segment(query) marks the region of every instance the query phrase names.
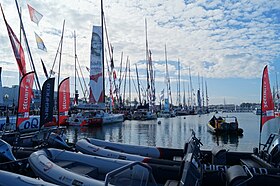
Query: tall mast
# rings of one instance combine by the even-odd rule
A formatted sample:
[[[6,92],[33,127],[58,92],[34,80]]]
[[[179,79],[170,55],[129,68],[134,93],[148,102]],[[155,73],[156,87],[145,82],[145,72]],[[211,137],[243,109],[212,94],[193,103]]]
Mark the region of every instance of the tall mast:
[[[181,101],[180,88],[180,62],[178,58],[178,104],[179,108],[181,105]]]
[[[103,101],[101,102],[105,103],[105,69],[104,65],[105,67],[104,62],[104,21],[103,23],[104,19],[103,3],[103,0],[101,0],[101,29],[102,45],[102,57],[101,61],[103,69],[103,93],[102,91]]]
[[[149,60],[149,55],[148,46],[148,42],[147,27],[147,21],[145,18],[145,29],[146,45],[146,63],[147,79],[147,99],[146,97],[148,104],[149,102],[149,92],[150,88],[149,77],[149,72],[148,68],[149,70],[149,64],[148,66]]]
[[[202,77],[202,94],[201,92],[202,96],[202,110],[204,113],[205,106],[204,93],[204,89],[203,76]]]
[[[120,68],[119,71],[119,80],[118,78],[119,82],[118,87],[119,95],[119,99],[118,97],[120,107],[122,105],[121,100],[121,90],[122,76],[122,70],[123,56],[123,51],[121,54]]]
[[[60,53],[59,58],[59,64],[58,77],[58,81],[57,85],[59,85],[60,77],[60,71],[61,65],[62,51],[62,47],[63,41],[64,31],[65,21],[64,19],[63,24],[62,32],[60,46],[60,50],[59,55]]]
[[[167,85],[167,93],[168,97],[167,95],[168,101],[170,98],[170,105],[172,105],[172,101],[171,90],[170,81],[168,69],[167,56],[166,43],[165,45],[165,53],[166,67],[166,71]]]
[[[23,33],[24,38],[27,48],[28,52],[32,67],[35,73],[36,82],[38,87],[41,93],[41,87],[40,85],[38,76],[36,70],[33,60],[31,53],[31,51],[28,43],[26,34],[23,24],[22,20],[21,15],[17,1],[18,0],[15,0],[16,5],[20,21],[21,28]]]
[[[78,104],[78,98],[79,94],[78,93],[76,80],[77,78],[77,60],[76,45],[76,34],[74,30],[74,45],[75,59],[75,79],[74,77],[75,81],[75,104]]]
[[[190,86],[190,104],[192,110],[193,108],[193,93],[192,82],[191,75],[190,66],[189,68],[189,72]]]
[[[137,64],[135,64],[136,70],[137,80],[138,88],[138,92],[139,102],[142,107],[141,95],[140,90],[140,88],[139,78],[138,71]]]
[[[129,64],[129,101],[130,111],[131,109],[131,73],[130,64],[130,60],[128,66]]]
[[[207,89],[207,83],[205,80],[205,86],[206,100],[206,110],[208,113],[208,109],[209,99]]]

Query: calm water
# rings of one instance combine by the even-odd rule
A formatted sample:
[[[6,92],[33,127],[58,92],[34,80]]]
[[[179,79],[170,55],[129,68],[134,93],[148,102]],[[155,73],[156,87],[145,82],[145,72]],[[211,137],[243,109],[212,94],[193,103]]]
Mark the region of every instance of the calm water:
[[[192,128],[203,144],[203,149],[210,149],[215,145],[224,146],[224,147],[233,151],[252,151],[253,147],[257,147],[259,142],[259,129],[260,117],[252,113],[224,113],[222,114],[216,114],[216,116],[221,115],[236,116],[238,119],[239,125],[244,131],[242,136],[231,135],[215,136],[208,131],[206,125],[213,115],[213,114],[198,116],[199,115],[191,116],[183,116],[172,118],[159,118],[153,121],[124,121],[123,123],[119,123],[96,128],[69,127],[67,130],[67,136],[70,142],[75,142],[79,139],[87,137],[93,137],[99,139],[103,139],[111,141],[138,145],[159,146],[164,147],[183,148],[185,141],[190,137]],[[270,121],[264,125],[262,133],[262,140],[264,143],[271,132],[277,132],[280,128],[280,119],[278,118]],[[157,123],[161,120],[161,124]]]

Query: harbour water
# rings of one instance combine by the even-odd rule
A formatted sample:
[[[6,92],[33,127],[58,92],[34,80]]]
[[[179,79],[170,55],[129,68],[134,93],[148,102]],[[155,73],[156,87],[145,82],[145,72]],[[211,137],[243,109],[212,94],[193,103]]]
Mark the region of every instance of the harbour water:
[[[211,149],[217,145],[222,146],[232,151],[247,151],[252,152],[253,147],[258,147],[260,130],[260,116],[252,113],[219,113],[215,116],[223,115],[234,116],[238,118],[239,125],[244,131],[243,136],[231,135],[222,135],[216,136],[209,132],[206,125],[215,113],[211,113],[206,115],[198,115],[180,116],[173,118],[158,118],[157,120],[147,121],[137,121],[133,120],[131,121],[127,120],[121,123],[104,126],[96,128],[78,127],[68,127],[66,132],[69,142],[75,142],[79,139],[90,137],[116,142],[138,145],[156,146],[174,148],[183,148],[185,143],[191,135],[191,130],[195,130],[194,131],[203,144],[202,149]],[[276,118],[269,121],[263,126],[261,138],[263,144],[271,132],[278,132],[280,128],[280,118]]]

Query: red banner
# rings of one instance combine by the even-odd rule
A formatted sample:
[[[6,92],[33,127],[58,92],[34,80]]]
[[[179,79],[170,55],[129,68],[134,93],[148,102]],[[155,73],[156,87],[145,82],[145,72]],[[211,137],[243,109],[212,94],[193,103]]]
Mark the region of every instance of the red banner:
[[[29,118],[30,104],[31,103],[32,89],[34,81],[34,72],[28,72],[30,73],[26,73],[22,78],[20,82],[19,90],[18,107],[17,121],[16,123],[17,129],[19,129],[21,124],[26,120],[30,119]]]
[[[24,53],[23,49],[20,42],[19,41],[12,29],[7,22],[5,18],[4,13],[1,5],[1,9],[8,33],[12,47],[16,60],[18,65],[19,71],[22,77],[26,72],[26,67]]]
[[[266,65],[263,71],[262,86],[261,111],[262,109],[261,120],[261,126],[260,131],[261,131],[264,124],[269,120],[275,118],[274,109],[274,104],[270,87],[269,77],[268,72],[267,66]]]
[[[68,112],[70,107],[70,83],[69,78],[70,77],[66,78],[60,83],[58,93],[59,94],[58,101],[58,125],[62,124],[63,123],[67,120],[68,116]]]

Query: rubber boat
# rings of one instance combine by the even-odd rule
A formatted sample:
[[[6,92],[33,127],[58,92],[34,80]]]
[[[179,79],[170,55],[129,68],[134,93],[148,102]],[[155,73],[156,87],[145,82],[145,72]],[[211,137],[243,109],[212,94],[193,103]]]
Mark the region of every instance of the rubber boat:
[[[159,159],[145,156],[141,156],[139,155],[126,153],[112,150],[103,148],[90,143],[85,139],[80,139],[76,144],[76,150],[77,150],[85,154],[104,157],[109,158],[116,159],[120,159],[132,161],[136,161],[151,164],[156,164],[172,166],[180,166],[181,162],[179,161],[174,161],[162,159]]]
[[[11,186],[19,185],[20,186],[40,185],[51,186],[53,186],[56,185],[48,182],[46,182],[40,179],[37,179],[14,173],[1,170],[0,171],[0,185]]]
[[[191,137],[187,142],[184,149],[184,157],[180,165],[164,165],[149,163],[143,164],[151,168],[141,169],[128,168],[128,166],[138,161],[132,161],[109,158],[83,154],[56,149],[49,149],[41,150],[31,154],[28,160],[33,171],[40,177],[46,181],[62,185],[72,185],[73,183],[83,185],[89,184],[96,185],[103,185],[109,181],[105,179],[110,175],[124,169],[136,172],[115,174],[124,176],[121,178],[114,177],[109,180],[118,180],[118,182],[109,182],[113,185],[125,185],[132,182],[136,185],[140,185],[140,181],[147,181],[151,185],[155,185],[154,181],[160,185],[236,185],[244,182],[248,185],[262,185],[267,184],[276,185],[280,185],[280,178],[279,158],[279,135],[272,136],[268,141],[267,145],[268,149],[263,149],[258,152],[256,150],[252,153],[248,152],[231,152],[221,147],[214,148],[212,151],[206,150],[201,150],[202,143],[196,137],[194,132]],[[267,151],[271,157],[276,157],[271,162],[259,156],[263,151]],[[145,179],[140,179],[140,175],[145,175]],[[246,160],[252,165],[245,164]],[[142,161],[137,163],[143,165]],[[252,158],[253,155],[259,158]]]
[[[48,149],[43,149],[36,152],[32,153],[28,159],[30,166],[35,174],[44,180],[55,184],[64,185],[105,185],[109,183],[113,185],[156,185],[156,180],[162,183],[169,179],[178,179],[179,167],[176,167],[177,172],[170,166],[169,174],[163,175],[162,173],[166,172],[166,169],[158,169],[156,173],[156,168],[151,168],[149,165],[139,162],[115,159],[100,157],[57,149],[50,148]],[[155,174],[158,178],[153,178]]]
[[[34,132],[22,133],[15,131],[3,134],[0,139],[2,139],[11,145],[15,147],[30,147],[43,146],[57,148],[65,149],[69,149],[71,148],[67,143],[66,135],[64,133],[65,128],[63,127],[51,127],[47,128],[44,128],[39,131]]]
[[[215,134],[227,133],[241,135],[243,134],[243,129],[239,128],[238,127],[238,122],[236,117],[234,116],[219,116],[217,119],[214,115],[209,122],[208,121],[207,127],[209,131]]]
[[[184,156],[183,151],[183,149],[167,148],[162,147],[144,146],[140,146],[128,144],[119,143],[106,141],[92,138],[87,138],[79,140],[76,144],[76,148],[82,152],[85,153],[89,153],[94,151],[92,149],[100,147],[104,149],[107,149],[120,152],[132,154],[149,157],[154,158],[163,159],[167,159],[172,160],[177,157],[181,157],[182,158]]]
[[[180,174],[181,180],[167,180],[164,186],[182,185],[186,186],[199,185],[244,185],[248,186],[263,185],[280,185],[280,170],[279,166],[267,166],[269,162],[265,164],[260,163],[266,160],[260,159],[253,159],[252,155],[257,152],[252,153],[244,152],[230,152],[220,147],[212,149],[212,151],[202,150],[200,148],[203,144],[196,138],[194,132],[191,137],[185,146],[185,154],[179,174]],[[250,166],[243,164],[241,160],[243,157],[249,161],[256,163]],[[278,151],[279,146],[278,146],[276,151]],[[274,142],[273,144],[278,142]]]

